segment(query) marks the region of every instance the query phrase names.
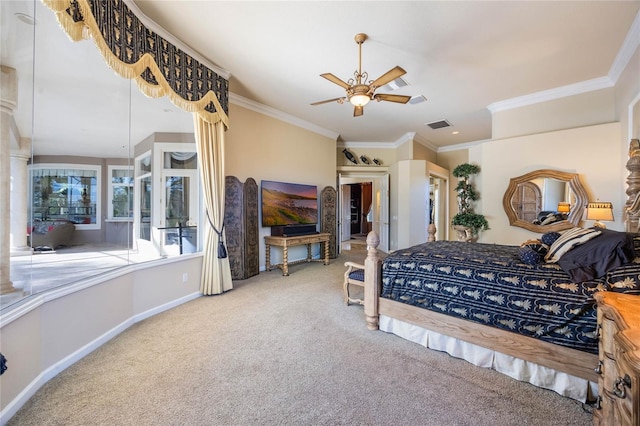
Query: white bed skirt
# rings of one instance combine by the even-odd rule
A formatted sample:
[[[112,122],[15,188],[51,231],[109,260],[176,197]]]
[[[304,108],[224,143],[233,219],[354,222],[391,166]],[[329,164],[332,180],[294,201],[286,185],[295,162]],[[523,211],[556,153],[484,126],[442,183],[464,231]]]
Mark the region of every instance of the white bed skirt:
[[[577,400],[583,403],[594,400],[598,393],[598,387],[596,383],[507,355],[476,345],[413,325],[381,314],[379,320],[379,329],[393,334],[431,349],[445,352],[454,357],[463,359],[477,366],[493,369],[515,379],[528,382],[536,386],[554,391],[563,396]]]

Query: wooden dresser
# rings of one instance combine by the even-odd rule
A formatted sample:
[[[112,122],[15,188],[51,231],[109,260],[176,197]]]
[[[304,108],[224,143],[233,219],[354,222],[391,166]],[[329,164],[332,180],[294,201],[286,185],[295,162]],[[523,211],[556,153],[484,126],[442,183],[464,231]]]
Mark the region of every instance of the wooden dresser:
[[[598,305],[598,328],[600,333],[599,354],[599,364],[596,370],[599,374],[599,395],[598,407],[594,411],[594,425],[640,425],[640,296],[609,292],[601,292],[594,295]]]

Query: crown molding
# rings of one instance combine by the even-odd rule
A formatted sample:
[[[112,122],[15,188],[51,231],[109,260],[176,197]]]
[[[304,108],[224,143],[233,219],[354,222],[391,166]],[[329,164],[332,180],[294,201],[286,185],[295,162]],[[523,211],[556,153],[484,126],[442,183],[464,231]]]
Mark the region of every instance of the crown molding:
[[[355,141],[342,141],[338,142],[337,146],[343,148],[375,148],[394,149],[409,141],[413,141],[415,137],[415,132],[408,132],[403,135],[393,142]]]
[[[640,44],[640,10],[636,15],[636,16],[619,52],[618,52],[608,74],[609,78],[615,83],[618,79],[628,64],[631,58]]]
[[[439,147],[435,145],[431,142],[425,138],[420,135],[416,135],[414,139],[414,141],[427,148],[435,152],[438,152],[439,148]]]
[[[334,140],[338,140],[339,134],[330,130],[326,129],[304,120],[298,118],[257,102],[231,92],[229,94],[229,101],[234,104],[253,111],[302,128]]]
[[[143,24],[148,28],[161,36],[175,46],[179,48],[202,64],[215,72],[219,75],[228,80],[232,77],[230,72],[215,65],[203,56],[177,38],[159,25],[143,13],[133,0],[123,0],[126,5]]]
[[[498,112],[553,100],[584,93],[611,87],[616,84],[607,76],[559,87],[505,100],[492,103],[487,108],[492,114]]]
[[[496,112],[512,109],[580,94],[602,89],[613,87],[624,70],[633,55],[640,44],[640,10],[636,16],[618,53],[616,56],[607,76],[597,78],[560,87],[492,103],[487,108],[492,114]]]
[[[395,142],[373,142],[351,141],[341,141],[337,143],[337,147],[342,148],[376,148],[389,149],[393,149],[397,147]]]
[[[465,149],[469,149],[480,145],[486,142],[492,141],[492,139],[486,139],[482,140],[464,143],[459,144],[440,147],[437,150],[438,153],[455,151]]]

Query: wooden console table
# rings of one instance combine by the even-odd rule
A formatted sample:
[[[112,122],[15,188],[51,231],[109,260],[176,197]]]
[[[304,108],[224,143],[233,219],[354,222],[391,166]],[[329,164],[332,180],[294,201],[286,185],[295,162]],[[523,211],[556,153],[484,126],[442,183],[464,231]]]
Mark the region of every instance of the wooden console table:
[[[279,236],[264,236],[265,244],[266,260],[265,269],[268,271],[276,267],[281,269],[283,276],[289,276],[288,266],[299,263],[316,261],[321,262],[325,265],[329,265],[329,245],[330,233],[320,233],[318,234],[304,235],[287,237]],[[288,248],[294,246],[300,245],[307,245],[307,258],[299,261],[291,262],[288,261]],[[271,265],[271,246],[283,247],[283,261],[281,264]],[[321,259],[312,259],[311,250],[311,245],[315,243],[323,243],[324,247],[324,257]]]

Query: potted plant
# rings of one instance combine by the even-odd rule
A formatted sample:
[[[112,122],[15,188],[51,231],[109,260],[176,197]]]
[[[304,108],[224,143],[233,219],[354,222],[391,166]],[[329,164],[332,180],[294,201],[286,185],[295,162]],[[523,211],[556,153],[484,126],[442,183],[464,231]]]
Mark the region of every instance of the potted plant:
[[[480,230],[486,230],[490,228],[484,215],[475,213],[473,209],[473,203],[479,199],[479,196],[470,180],[471,176],[477,174],[480,170],[479,166],[467,163],[464,163],[457,166],[453,171],[453,175],[459,179],[457,187],[455,189],[457,193],[459,211],[452,219],[453,228],[458,232],[458,240],[463,241],[471,241],[477,239],[477,235]]]

